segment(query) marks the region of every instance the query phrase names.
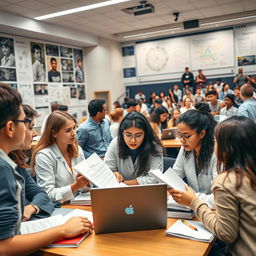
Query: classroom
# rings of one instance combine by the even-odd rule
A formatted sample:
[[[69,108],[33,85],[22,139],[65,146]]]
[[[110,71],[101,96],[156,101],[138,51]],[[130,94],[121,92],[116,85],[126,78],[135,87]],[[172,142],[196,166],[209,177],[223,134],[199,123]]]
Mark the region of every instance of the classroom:
[[[0,0],[0,172],[0,255],[83,255],[87,252],[94,255],[183,255],[192,252],[196,255],[256,255],[255,230],[256,201],[254,195],[256,188],[255,153],[256,111],[256,2],[252,0],[63,0],[48,1],[43,0]]]

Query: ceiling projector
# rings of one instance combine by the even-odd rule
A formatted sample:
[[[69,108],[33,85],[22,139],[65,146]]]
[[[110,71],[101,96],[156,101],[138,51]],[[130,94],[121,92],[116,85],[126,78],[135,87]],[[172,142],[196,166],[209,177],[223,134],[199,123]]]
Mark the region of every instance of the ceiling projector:
[[[151,4],[146,1],[140,1],[140,5],[136,6],[123,9],[122,10],[127,13],[129,14],[133,14],[134,16],[147,14],[149,13],[153,13],[155,11],[155,7]]]

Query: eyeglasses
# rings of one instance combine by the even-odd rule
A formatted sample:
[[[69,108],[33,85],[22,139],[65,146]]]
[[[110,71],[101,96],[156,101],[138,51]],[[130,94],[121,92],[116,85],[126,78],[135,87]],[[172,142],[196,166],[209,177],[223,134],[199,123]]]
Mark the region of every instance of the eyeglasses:
[[[30,125],[32,120],[28,118],[23,119],[25,120],[10,120],[16,123],[23,122],[21,123],[25,123],[23,124],[27,127],[25,128],[29,128]]]
[[[28,118],[23,119],[25,120],[10,120],[16,123],[21,122],[23,122],[27,129],[28,127],[29,129],[32,120]],[[1,125],[0,124],[0,129],[1,129],[7,124],[5,123]]]
[[[177,132],[177,136],[180,140],[182,137],[185,141],[189,141],[191,136],[193,135],[189,135],[183,134],[178,131]]]
[[[136,141],[144,138],[144,134],[133,134],[135,135],[128,133],[123,133],[123,135],[126,139],[131,140],[132,138],[136,140]]]

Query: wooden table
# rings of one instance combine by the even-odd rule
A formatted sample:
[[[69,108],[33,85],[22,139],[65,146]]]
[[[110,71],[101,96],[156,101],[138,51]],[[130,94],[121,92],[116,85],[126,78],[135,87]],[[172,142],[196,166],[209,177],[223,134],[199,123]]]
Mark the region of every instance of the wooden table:
[[[40,255],[49,256],[63,255],[66,256],[85,256],[89,255],[96,256],[159,256],[181,256],[188,255],[199,256],[208,255],[210,249],[212,244],[205,243],[179,238],[171,237],[165,235],[165,229],[158,229],[156,230],[152,230],[128,232],[101,234],[94,235],[94,233],[87,237],[78,248],[56,248],[42,249]],[[91,208],[87,206],[63,206],[70,208],[78,208],[86,210],[90,210]],[[168,218],[168,227],[177,220]]]
[[[181,144],[180,140],[172,139],[168,140],[161,140],[161,142],[163,146],[163,147],[168,148],[180,148],[182,146],[182,142]]]

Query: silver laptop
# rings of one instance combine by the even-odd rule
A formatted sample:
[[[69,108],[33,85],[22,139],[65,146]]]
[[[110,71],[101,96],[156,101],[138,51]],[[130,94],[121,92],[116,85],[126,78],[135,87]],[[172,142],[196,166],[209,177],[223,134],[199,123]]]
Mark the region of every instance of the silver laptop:
[[[162,136],[161,135],[161,140],[174,139],[176,138],[178,129],[176,128],[178,127],[174,127],[174,128],[163,129]]]
[[[104,233],[117,232],[141,230],[166,228],[167,222],[167,209],[166,205],[167,199],[167,186],[164,184],[157,184],[153,185],[143,185],[112,188],[95,188],[90,190],[95,233]]]

